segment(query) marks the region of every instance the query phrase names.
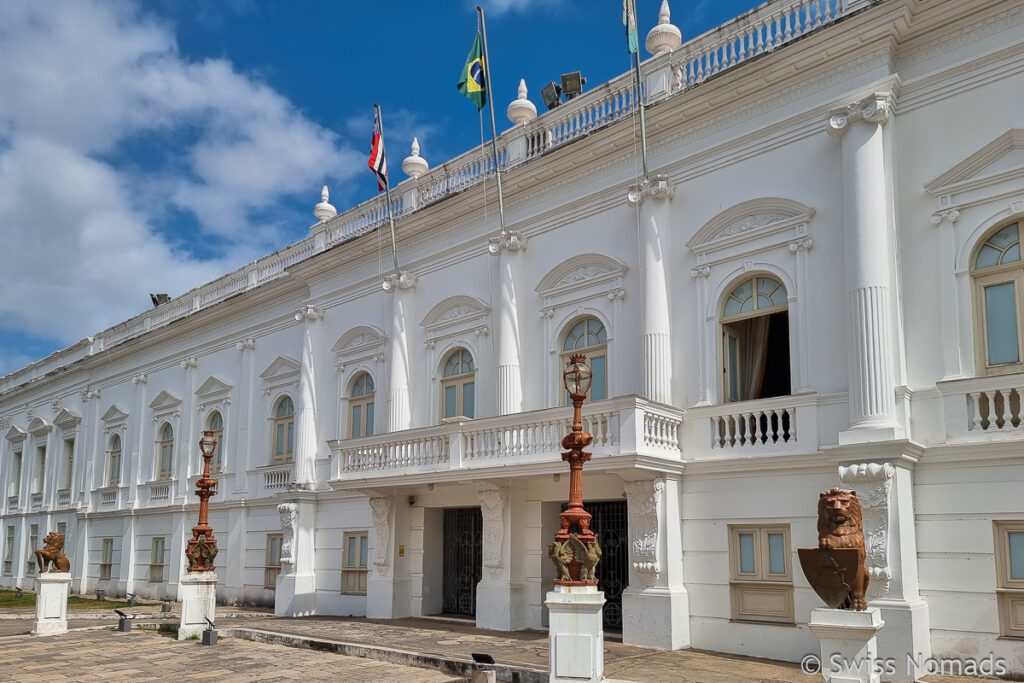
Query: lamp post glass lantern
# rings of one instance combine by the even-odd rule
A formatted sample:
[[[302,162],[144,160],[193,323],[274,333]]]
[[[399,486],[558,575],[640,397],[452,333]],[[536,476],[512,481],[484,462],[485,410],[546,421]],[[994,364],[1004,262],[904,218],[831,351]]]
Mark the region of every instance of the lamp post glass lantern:
[[[582,429],[582,407],[592,382],[592,372],[583,354],[572,354],[563,374],[564,385],[572,401],[574,409],[572,431],[561,440],[564,451],[561,458],[570,464],[570,482],[568,508],[560,514],[561,524],[554,541],[548,548],[548,554],[557,567],[559,575],[555,583],[561,585],[596,585],[595,569],[601,555],[601,550],[590,526],[592,515],[583,509],[582,475],[583,464],[591,459],[591,453],[583,450],[593,442],[593,436]]]
[[[217,446],[217,441],[213,431],[204,431],[199,443],[204,463],[203,475],[196,481],[196,494],[200,499],[199,519],[197,525],[192,528],[193,537],[188,541],[185,554],[189,562],[188,572],[213,572],[215,560],[218,550],[212,528],[208,521],[208,510],[209,498],[215,494],[216,480],[210,475],[211,460]]]

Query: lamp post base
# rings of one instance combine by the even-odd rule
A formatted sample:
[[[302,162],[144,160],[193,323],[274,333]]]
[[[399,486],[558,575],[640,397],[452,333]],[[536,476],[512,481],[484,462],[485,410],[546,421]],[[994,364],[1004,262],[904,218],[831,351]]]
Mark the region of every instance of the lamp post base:
[[[603,677],[603,630],[602,611],[605,601],[604,594],[593,585],[556,585],[554,591],[548,592],[545,603],[549,610],[549,682],[554,683],[589,681],[601,681]]]

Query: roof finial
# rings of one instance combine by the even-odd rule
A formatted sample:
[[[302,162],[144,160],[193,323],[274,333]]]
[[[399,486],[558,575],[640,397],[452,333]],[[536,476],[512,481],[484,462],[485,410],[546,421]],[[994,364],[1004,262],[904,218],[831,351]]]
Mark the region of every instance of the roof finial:
[[[330,219],[337,215],[336,208],[329,203],[329,193],[328,186],[324,184],[321,194],[321,201],[314,206],[313,215],[322,222]]]
[[[507,116],[514,124],[524,124],[537,117],[537,112],[536,107],[528,98],[528,92],[525,79],[521,79],[518,89],[518,98],[509,104],[507,110]]]
[[[402,165],[403,172],[410,177],[414,179],[418,178],[424,174],[430,169],[427,160],[420,156],[420,146],[418,142],[418,138],[414,137],[411,147],[411,154],[403,160]]]
[[[657,25],[651,29],[646,38],[646,47],[649,52],[656,55],[665,52],[670,52],[680,46],[682,42],[681,33],[679,29],[671,23],[671,12],[668,0],[662,0],[659,12],[659,20]]]

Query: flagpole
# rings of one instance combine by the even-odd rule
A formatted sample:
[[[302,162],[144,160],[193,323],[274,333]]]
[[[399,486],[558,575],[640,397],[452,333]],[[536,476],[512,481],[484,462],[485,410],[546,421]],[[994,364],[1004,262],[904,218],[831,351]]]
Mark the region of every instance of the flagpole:
[[[643,175],[645,182],[649,177],[646,141],[646,133],[644,103],[641,88],[641,82],[639,60],[639,42],[637,37],[636,51],[630,50],[633,57],[633,67],[635,84],[636,100],[639,111],[639,118]],[[626,14],[624,18],[627,24],[627,41],[631,49],[636,31],[636,15],[635,0],[625,0],[624,5],[626,9]]]
[[[488,99],[492,129],[492,138],[491,142],[494,161],[497,186],[499,213],[500,230],[503,236],[506,233],[501,178],[496,141],[496,128],[494,108],[494,91],[491,80],[489,55],[488,51],[484,13],[482,7],[477,6],[478,15],[480,23],[482,38],[482,46],[484,59],[485,93]]]
[[[389,220],[395,274],[396,278],[400,276],[399,265],[397,257],[397,250],[394,220],[392,212],[392,204],[390,198],[390,184],[389,179],[385,179],[384,183],[386,200],[387,215]],[[380,131],[381,143],[384,147],[383,153],[385,158],[385,166],[386,164],[386,145],[381,110],[378,104],[374,104],[376,116],[380,126]]]

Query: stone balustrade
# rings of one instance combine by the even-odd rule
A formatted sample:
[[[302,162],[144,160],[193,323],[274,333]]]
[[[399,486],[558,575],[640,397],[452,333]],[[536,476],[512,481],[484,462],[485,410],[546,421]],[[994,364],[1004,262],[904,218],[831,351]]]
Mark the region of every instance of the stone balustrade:
[[[56,501],[57,507],[62,508],[70,507],[71,503],[71,490],[66,488],[57,490],[57,497]]]
[[[987,441],[1008,438],[1018,438],[1024,430],[1024,412],[1020,401],[1024,395],[1024,374],[1007,375],[940,382],[936,384],[941,395],[946,428],[947,441]]]
[[[274,465],[257,468],[257,473],[261,480],[262,492],[262,497],[271,496],[278,492],[287,490],[294,484],[294,475],[295,467],[293,462]]]
[[[43,494],[40,492],[31,494],[30,503],[31,510],[34,511],[40,510],[42,508],[43,500]]]
[[[94,509],[104,509],[119,508],[120,494],[121,490],[119,486],[110,486],[98,489],[94,493]]]
[[[19,498],[16,494],[8,497],[7,506],[7,510],[11,512],[16,511],[19,505]]]
[[[708,449],[722,452],[711,457],[724,457],[728,454],[791,454],[816,452],[819,448],[817,433],[818,396],[815,392],[771,398],[722,404],[691,409],[687,412],[685,432],[694,453],[706,453]],[[802,425],[805,429],[798,432],[798,425]]]

